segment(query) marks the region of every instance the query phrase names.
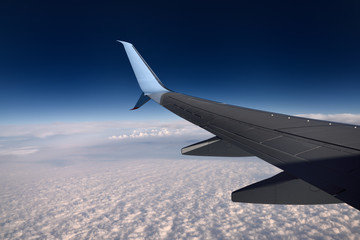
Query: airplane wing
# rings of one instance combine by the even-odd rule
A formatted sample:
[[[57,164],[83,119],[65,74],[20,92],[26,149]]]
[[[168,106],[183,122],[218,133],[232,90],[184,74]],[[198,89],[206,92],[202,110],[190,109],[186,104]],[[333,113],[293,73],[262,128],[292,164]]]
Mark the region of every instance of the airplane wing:
[[[215,137],[183,148],[181,153],[185,155],[210,156],[256,156],[283,170],[282,173],[232,192],[231,201],[238,202],[282,204],[319,204],[340,203],[345,202],[360,211],[360,127],[352,125],[292,116],[229,105],[194,97],[174,92],[166,88],[131,43],[119,41],[123,44],[139,84],[143,92],[136,106],[138,108],[150,98],[177,115],[215,135]]]

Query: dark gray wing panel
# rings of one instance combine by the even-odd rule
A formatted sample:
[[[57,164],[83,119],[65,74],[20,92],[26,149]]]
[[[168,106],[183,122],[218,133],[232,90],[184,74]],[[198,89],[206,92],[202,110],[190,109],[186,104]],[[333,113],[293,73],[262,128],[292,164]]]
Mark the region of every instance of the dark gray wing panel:
[[[201,127],[232,144],[282,169],[293,176],[301,179],[360,210],[360,189],[358,184],[360,169],[360,129],[350,125],[303,118],[249,109],[214,102],[176,93],[165,93],[161,99],[161,105],[183,118]]]
[[[282,172],[272,177],[253,184],[233,192],[231,196],[233,202],[238,202],[276,204],[320,204],[341,203],[341,201],[321,190],[300,179],[294,177],[284,172]]]
[[[225,117],[229,119],[233,119],[256,126],[288,133],[320,141],[355,149],[360,150],[360,127],[347,124],[336,123],[328,121],[317,120],[280,114],[234,106],[210,101],[181,94],[175,93],[167,93],[163,98],[168,98],[170,97],[179,101],[177,105],[181,108],[182,103],[183,104],[182,108],[186,108],[186,105],[190,103],[193,108],[193,111],[200,111],[200,109],[210,113],[215,113],[220,116]]]

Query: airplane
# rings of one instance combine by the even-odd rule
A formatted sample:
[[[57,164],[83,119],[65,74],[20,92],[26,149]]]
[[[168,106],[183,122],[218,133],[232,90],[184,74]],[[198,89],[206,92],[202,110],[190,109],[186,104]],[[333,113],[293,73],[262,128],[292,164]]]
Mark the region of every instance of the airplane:
[[[166,88],[144,59],[131,43],[118,40],[123,45],[142,92],[141,96],[132,110],[138,109],[151,99],[175,114],[215,135],[209,139],[184,147],[181,151],[183,155],[206,156],[237,157],[255,156],[279,168],[283,171],[269,178],[247,186],[231,193],[231,201],[238,202],[269,204],[279,204],[302,205],[346,203],[360,211],[360,127],[353,125],[300,117],[264,111],[230,105],[181,94]]]

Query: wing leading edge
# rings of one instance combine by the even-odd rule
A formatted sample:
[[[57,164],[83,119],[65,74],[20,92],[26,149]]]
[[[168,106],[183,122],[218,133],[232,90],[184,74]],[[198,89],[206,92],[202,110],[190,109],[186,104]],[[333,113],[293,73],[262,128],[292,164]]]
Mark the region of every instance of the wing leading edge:
[[[281,204],[319,204],[344,202],[360,210],[360,188],[358,184],[360,177],[360,127],[344,124],[297,117],[223,104],[173,92],[165,88],[137,51],[131,44],[122,42],[144,95],[149,97],[172,112],[185,119],[214,134],[217,137],[183,148],[182,152],[187,155],[224,156],[256,156],[283,170],[280,174],[238,190],[232,193],[232,201]],[[139,71],[138,65],[142,66]],[[150,87],[146,89],[145,85]]]

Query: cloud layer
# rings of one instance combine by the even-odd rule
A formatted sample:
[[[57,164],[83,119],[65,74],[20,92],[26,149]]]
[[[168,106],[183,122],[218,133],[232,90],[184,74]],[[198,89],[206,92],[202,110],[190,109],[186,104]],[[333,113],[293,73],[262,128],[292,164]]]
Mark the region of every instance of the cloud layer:
[[[0,239],[29,239],[33,238],[56,239],[185,239],[193,238],[204,239],[339,239],[360,239],[360,212],[345,204],[309,206],[290,206],[232,203],[230,197],[231,192],[247,185],[278,173],[278,169],[256,158],[208,158],[181,156],[179,151],[181,147],[211,137],[205,131],[184,122],[173,122],[169,123],[88,123],[45,125],[14,126],[1,134],[0,143]]]
[[[36,146],[30,146],[26,147],[13,148],[7,149],[0,149],[0,156],[3,155],[20,155],[25,155],[32,154],[38,152],[38,150]]]
[[[198,127],[183,121],[181,122],[151,122],[147,123],[129,122],[67,123],[61,123],[38,125],[26,125],[0,126],[0,156],[13,156],[20,157],[31,154],[33,155],[31,160],[59,157],[70,152],[77,151],[79,156],[83,150],[85,154],[93,151],[93,148],[105,147],[114,142],[120,148],[124,146],[130,141],[162,137],[161,144],[167,144],[168,141],[175,141],[190,140],[199,141],[207,138],[211,136],[210,134]],[[115,140],[127,140],[127,143],[118,145]],[[127,152],[135,153],[130,150],[135,148],[131,147],[126,149]],[[0,160],[6,160],[6,158],[0,158]],[[21,161],[25,158],[20,158]]]
[[[44,167],[40,170],[36,170],[34,165],[12,168],[12,174],[1,169],[0,227],[0,239],[54,238],[75,239],[185,239],[193,238],[208,239],[286,239],[292,238],[305,239],[358,239],[360,235],[360,213],[347,205],[286,206],[233,203],[230,199],[231,191],[277,173],[277,169],[255,158],[243,159],[205,159],[201,160],[187,159],[177,160],[167,159],[159,160],[153,159],[85,164],[77,164],[70,167]]]

